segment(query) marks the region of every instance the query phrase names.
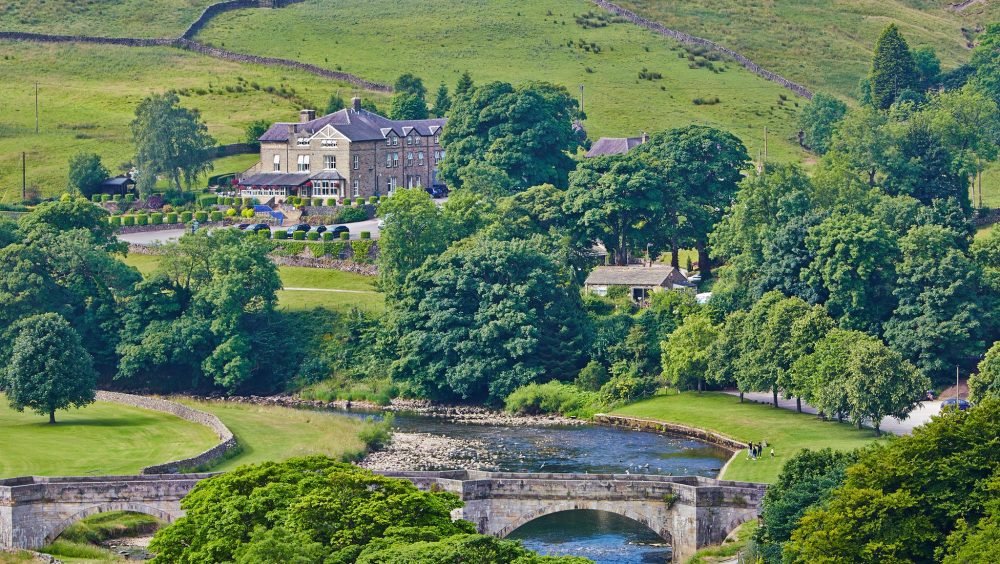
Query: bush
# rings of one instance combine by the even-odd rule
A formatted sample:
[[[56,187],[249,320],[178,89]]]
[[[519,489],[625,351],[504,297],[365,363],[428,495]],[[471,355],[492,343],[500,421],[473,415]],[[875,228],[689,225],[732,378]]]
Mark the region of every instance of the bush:
[[[131,203],[135,200],[135,196],[132,194],[125,194],[124,199],[125,203]]]
[[[122,217],[120,216],[110,216],[108,219],[111,226],[115,228],[120,227],[122,224]]]
[[[352,199],[350,198],[345,198],[343,201],[343,205],[347,206],[351,206],[352,204]]]
[[[163,223],[163,214],[158,212],[150,213],[149,220],[150,225],[159,225]]]
[[[194,219],[197,221],[202,223],[207,221],[208,220],[208,216],[207,212],[203,211],[198,211],[194,213]]]
[[[295,231],[292,236],[294,240],[305,240],[305,237],[306,233],[302,231]]]
[[[261,230],[256,232],[259,237],[266,239],[271,239],[272,237],[272,233],[270,229],[265,229],[267,230]]]
[[[565,415],[581,415],[588,416],[595,412],[598,406],[598,397],[596,393],[583,391],[572,385],[563,383],[554,380],[544,384],[535,383],[520,387],[510,394],[505,401],[506,410],[512,413],[535,415],[545,413],[553,413]]]
[[[253,209],[249,207],[245,208],[241,211],[241,215],[244,219],[245,218],[249,219],[254,217],[255,213]]]
[[[333,207],[337,205],[337,201],[336,198],[331,198],[326,200],[326,205],[330,207]]]
[[[632,402],[652,395],[655,391],[657,386],[654,378],[640,376],[630,373],[623,373],[613,377],[600,388],[600,400],[605,404],[609,405],[621,402]]]
[[[323,206],[323,199],[321,198],[313,198],[312,203],[313,206]]]
[[[371,239],[371,232],[369,231],[361,231],[359,235],[360,239]]]
[[[148,216],[144,214],[140,214],[135,216],[135,225],[139,226],[143,226],[147,225],[148,221]]]
[[[340,235],[340,239],[343,240],[349,240],[350,236],[349,232],[341,232]]]
[[[237,212],[235,208],[229,207],[225,212],[225,216],[228,217],[232,218],[236,216]]]
[[[179,218],[180,218],[180,222],[184,223],[188,223],[192,220],[192,216],[193,216],[192,212],[186,211],[182,212],[181,211]]]
[[[111,196],[107,194],[102,194],[100,197],[100,201],[103,202],[108,202],[111,200]]]
[[[114,202],[118,202],[121,200],[121,196],[117,194],[116,194],[112,196],[112,201]]]
[[[306,238],[311,241],[315,241],[319,240],[321,234],[313,231],[306,234]]]
[[[122,225],[125,226],[131,226],[135,225],[135,217],[131,215],[127,215],[125,216],[121,216]]]
[[[94,203],[99,203],[101,200],[101,195],[99,194],[95,194],[91,196],[91,201]]]
[[[592,391],[598,391],[609,381],[610,377],[609,373],[602,364],[596,361],[590,361],[580,372],[575,381],[576,386],[583,390]]]
[[[368,214],[366,208],[356,207],[345,207],[339,209],[335,217],[335,223],[350,223],[368,220]]]
[[[218,197],[213,194],[203,194],[198,197],[198,203],[202,206],[210,206],[218,204]]]
[[[370,196],[368,199],[368,203],[370,204],[374,204],[378,202],[378,197],[376,196]]]
[[[210,212],[209,216],[210,220],[214,222],[221,221],[223,218],[223,213],[220,211],[215,210],[217,211],[214,211]]]
[[[275,238],[281,240],[286,240],[288,236],[287,232],[283,230],[279,230],[275,232]]]
[[[174,212],[170,212],[165,214],[165,223],[170,224],[174,224],[178,222],[178,214]]]

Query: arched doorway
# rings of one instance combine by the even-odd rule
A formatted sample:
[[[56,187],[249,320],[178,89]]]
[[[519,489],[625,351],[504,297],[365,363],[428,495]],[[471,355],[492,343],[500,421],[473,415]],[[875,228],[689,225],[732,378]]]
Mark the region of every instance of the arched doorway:
[[[548,513],[525,523],[509,534],[506,538],[521,541],[526,547],[547,555],[572,555],[586,557],[598,563],[609,562],[628,564],[641,564],[670,561],[671,551],[669,540],[664,540],[659,534],[640,522],[616,513],[606,511],[578,509]]]

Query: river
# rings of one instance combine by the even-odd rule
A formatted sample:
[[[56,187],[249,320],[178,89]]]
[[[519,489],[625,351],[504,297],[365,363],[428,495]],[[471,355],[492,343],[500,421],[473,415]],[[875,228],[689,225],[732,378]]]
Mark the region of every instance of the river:
[[[449,439],[456,456],[464,467],[488,470],[535,472],[638,473],[716,477],[731,453],[725,450],[693,439],[590,425],[566,426],[496,426],[456,423],[446,419],[410,414],[397,414],[393,423],[397,433]],[[664,562],[670,559],[670,548],[655,534],[643,525],[613,514],[587,511],[575,511],[555,514],[534,520],[515,531],[509,538],[521,540],[527,547],[544,554],[567,554],[583,556],[602,564],[622,564]],[[446,469],[447,462],[440,466],[426,465],[422,469]]]

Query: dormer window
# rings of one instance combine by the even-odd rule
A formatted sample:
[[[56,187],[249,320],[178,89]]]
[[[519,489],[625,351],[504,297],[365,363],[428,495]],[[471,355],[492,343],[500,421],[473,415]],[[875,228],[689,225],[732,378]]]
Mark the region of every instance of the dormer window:
[[[392,145],[392,141],[394,136],[391,134],[390,134],[386,136],[386,144],[387,146],[391,146]]]
[[[311,143],[309,138],[298,138],[297,141],[297,145],[300,146],[307,146]]]
[[[435,135],[434,140],[435,145],[439,145],[440,143],[440,137],[439,135]]]
[[[337,145],[337,140],[333,139],[325,139],[321,142],[322,147],[331,148],[335,148],[339,145]]]
[[[391,139],[393,147],[394,146],[398,146],[399,142],[399,140],[397,136],[393,135]]]

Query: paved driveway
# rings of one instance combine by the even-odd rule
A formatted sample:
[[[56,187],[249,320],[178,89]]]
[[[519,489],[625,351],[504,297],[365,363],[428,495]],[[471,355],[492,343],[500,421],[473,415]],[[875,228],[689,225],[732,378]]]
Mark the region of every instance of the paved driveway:
[[[182,228],[166,230],[123,234],[118,235],[119,240],[131,244],[151,245],[177,241],[183,234],[189,231]],[[370,231],[372,239],[377,239],[381,233],[378,227],[378,218],[359,222],[345,224],[350,230],[350,239],[355,240],[360,239],[360,231]],[[288,229],[288,225],[283,226],[272,226],[272,232]]]

